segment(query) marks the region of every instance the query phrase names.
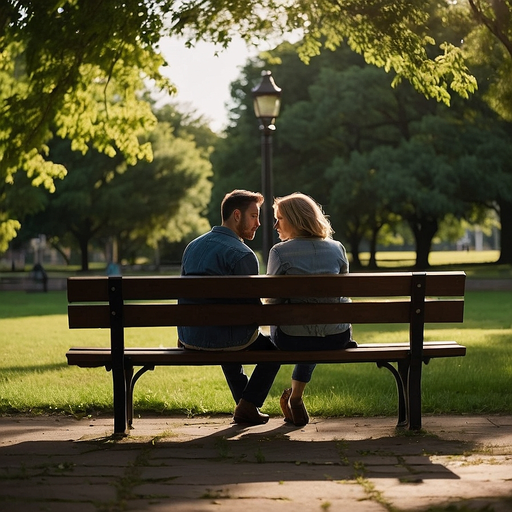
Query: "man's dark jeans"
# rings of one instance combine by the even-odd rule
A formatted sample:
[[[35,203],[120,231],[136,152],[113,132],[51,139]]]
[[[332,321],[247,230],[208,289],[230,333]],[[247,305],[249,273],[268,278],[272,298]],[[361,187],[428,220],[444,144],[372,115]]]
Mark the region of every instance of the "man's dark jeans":
[[[241,398],[259,407],[262,406],[272,386],[274,380],[280,368],[280,363],[260,363],[256,365],[250,378],[245,374],[243,366],[237,363],[228,364],[222,365],[222,369],[236,404],[238,404]],[[271,342],[269,338],[260,333],[254,342],[244,350],[276,350],[275,345]]]

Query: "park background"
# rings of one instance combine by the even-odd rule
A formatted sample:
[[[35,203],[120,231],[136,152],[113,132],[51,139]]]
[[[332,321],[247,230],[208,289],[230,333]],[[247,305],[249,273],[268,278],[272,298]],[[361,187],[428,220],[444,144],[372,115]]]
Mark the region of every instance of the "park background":
[[[149,31],[165,28],[149,11],[147,17],[155,26],[124,25],[115,32],[111,24],[122,22],[132,3],[109,2],[108,14],[64,7],[33,11],[28,5],[18,13],[11,2],[0,8],[3,115],[1,119],[0,258],[1,413],[54,412],[61,414],[91,415],[111,411],[110,377],[105,371],[68,368],[63,357],[70,345],[106,344],[106,333],[70,334],[65,324],[65,279],[67,275],[105,273],[112,262],[121,273],[177,273],[183,248],[191,239],[219,223],[219,205],[224,193],[235,188],[261,189],[262,157],[259,124],[253,110],[251,92],[267,69],[282,89],[281,112],[274,125],[272,168],[275,197],[298,191],[312,195],[326,209],[338,238],[348,249],[352,271],[448,269],[466,270],[471,282],[492,281],[495,287],[468,291],[465,323],[458,327],[433,326],[428,335],[456,340],[468,346],[468,356],[459,361],[438,361],[425,371],[425,412],[511,413],[510,291],[495,288],[511,277],[512,253],[512,97],[510,80],[512,19],[508,3],[497,2],[478,13],[474,2],[407,3],[402,14],[377,7],[371,18],[349,13],[344,18],[325,11],[318,21],[308,10],[309,23],[322,23],[316,47],[314,29],[291,39],[265,39],[242,65],[230,85],[226,125],[220,129],[194,109],[156,90],[174,90],[153,70],[164,66]],[[134,405],[144,413],[228,414],[232,406],[218,369],[203,371],[161,369],[147,376]],[[358,415],[392,414],[394,390],[389,380],[374,368],[324,366],[311,386],[311,413]],[[221,46],[230,42],[215,18],[196,12],[196,35],[200,38],[209,31]],[[168,345],[173,332],[139,332],[130,344]],[[406,333],[377,327],[359,332],[363,341],[403,339]],[[283,370],[269,400],[269,411],[278,413],[277,395],[290,376]],[[229,32],[244,26],[242,13],[254,15],[249,4],[232,2],[239,10]],[[419,60],[408,44],[426,40],[435,39]],[[108,44],[87,47],[79,38],[104,35]],[[48,278],[46,293],[33,268],[42,263]],[[249,15],[244,39],[255,39],[256,22]],[[251,244],[265,267],[260,232]],[[206,70],[201,77],[204,97],[212,95]],[[166,29],[182,35],[180,22]],[[74,33],[64,27],[80,26]]]
[[[414,268],[427,269],[431,250],[499,250],[498,263],[512,265],[512,118],[506,67],[512,61],[502,37],[497,37],[467,3],[443,2],[425,6],[424,21],[416,27],[402,26],[401,13],[382,13],[351,28],[351,37],[334,41],[347,27],[324,28],[317,46],[311,49],[312,32],[288,31],[281,37],[257,37],[256,31],[238,32],[234,19],[225,40],[216,40],[218,53],[241,39],[248,43],[248,59],[237,67],[229,87],[225,125],[219,129],[207,117],[169,93],[175,91],[166,81],[136,80],[130,76],[110,76],[107,89],[91,85],[105,83],[79,68],[76,79],[92,94],[60,109],[48,128],[40,154],[45,160],[26,172],[12,163],[17,158],[29,165],[5,136],[3,158],[8,174],[2,189],[1,269],[21,272],[38,263],[77,265],[86,273],[94,262],[146,266],[154,270],[178,263],[186,243],[219,222],[219,204],[224,194],[235,188],[262,190],[263,167],[260,122],[254,114],[252,92],[267,69],[282,90],[280,111],[271,140],[273,197],[299,191],[311,195],[326,209],[337,237],[350,252],[352,269],[375,269],[377,251],[415,251]],[[11,28],[36,54],[30,64],[53,65],[58,76],[65,71],[65,63],[43,61],[44,46],[32,48],[34,44],[58,45],[57,29],[70,15],[76,23],[85,24],[88,12],[48,11],[49,34],[40,30],[34,35],[22,16]],[[179,23],[160,22],[160,33],[175,36],[145,48],[156,52],[154,63],[169,81],[180,60],[172,61],[176,46],[200,44],[192,37],[184,39]],[[202,87],[202,97],[217,102],[217,88],[210,86],[211,69],[190,57],[189,66]],[[420,38],[424,32],[432,36],[421,55],[424,68],[407,65],[409,38]],[[374,44],[379,60],[355,36],[359,30],[368,41],[373,30],[393,32],[397,48],[387,49],[377,35]],[[31,132],[26,120],[21,127],[13,116],[20,93],[6,100],[5,134]],[[122,103],[119,89],[130,84],[138,103]],[[25,105],[25,119],[37,118],[41,108]],[[215,20],[197,17],[203,29],[215,31]],[[13,91],[20,83],[23,67],[14,69]],[[261,229],[251,247],[261,253]],[[129,114],[138,119],[138,129],[129,125]],[[399,52],[401,65],[385,52]],[[209,38],[196,27],[198,40]],[[96,31],[108,29],[97,20]],[[481,13],[501,19],[502,13]],[[21,51],[14,60],[28,57]],[[319,21],[327,24],[328,12]]]

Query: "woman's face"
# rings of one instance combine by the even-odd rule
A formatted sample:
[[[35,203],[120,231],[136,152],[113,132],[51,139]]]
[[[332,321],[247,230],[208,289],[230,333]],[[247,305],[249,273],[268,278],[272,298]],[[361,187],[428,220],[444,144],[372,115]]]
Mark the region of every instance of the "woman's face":
[[[276,219],[274,227],[278,233],[280,240],[282,241],[294,238],[297,236],[293,228],[286,218],[282,216],[279,210],[278,206],[275,211],[275,215]]]

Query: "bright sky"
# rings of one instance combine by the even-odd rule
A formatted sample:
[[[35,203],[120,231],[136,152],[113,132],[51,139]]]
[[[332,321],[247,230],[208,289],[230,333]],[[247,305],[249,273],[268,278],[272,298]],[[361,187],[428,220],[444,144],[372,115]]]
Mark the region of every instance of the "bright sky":
[[[255,49],[249,49],[242,40],[234,40],[226,50],[207,43],[199,43],[192,49],[186,48],[184,40],[167,38],[160,43],[161,50],[169,65],[164,71],[164,75],[170,78],[178,89],[178,95],[171,97],[189,110],[195,110],[211,121],[210,126],[215,131],[221,130],[227,122],[227,111],[226,104],[230,99],[229,84],[239,77],[241,68],[249,57],[255,54]],[[219,55],[214,55],[217,50]]]

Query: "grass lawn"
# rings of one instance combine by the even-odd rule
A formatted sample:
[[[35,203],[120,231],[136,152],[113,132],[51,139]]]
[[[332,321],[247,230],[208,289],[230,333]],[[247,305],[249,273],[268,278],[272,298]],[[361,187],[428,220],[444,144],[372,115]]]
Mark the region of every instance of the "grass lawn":
[[[20,292],[0,292],[0,414],[19,413],[58,413],[82,415],[112,412],[112,376],[103,369],[82,369],[66,365],[65,353],[70,346],[108,346],[109,331],[68,330],[65,292],[32,293]],[[512,413],[512,292],[482,292],[466,293],[465,320],[463,324],[428,325],[426,340],[454,339],[468,346],[467,357],[433,361],[423,368],[423,413],[489,414]],[[367,416],[396,414],[396,392],[394,380],[387,370],[378,368],[372,364],[319,365],[306,392],[307,407],[314,416]],[[234,406],[220,367],[196,367],[174,368],[157,367],[155,371],[146,373],[136,385],[134,401],[136,414],[158,413],[203,414],[231,413]],[[177,340],[175,330],[171,328],[129,330],[125,344],[135,346],[173,346]],[[387,341],[407,341],[407,330],[391,325],[356,326],[353,335],[358,342]],[[263,411],[280,416],[279,395],[289,384],[292,366],[282,366]]]

